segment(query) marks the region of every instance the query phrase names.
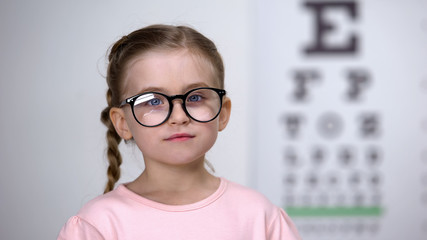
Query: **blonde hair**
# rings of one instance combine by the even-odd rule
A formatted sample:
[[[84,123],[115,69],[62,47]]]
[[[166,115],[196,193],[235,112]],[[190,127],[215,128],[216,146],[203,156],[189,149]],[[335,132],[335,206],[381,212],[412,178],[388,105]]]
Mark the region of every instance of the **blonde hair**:
[[[101,113],[101,120],[107,128],[106,136],[107,144],[107,157],[109,162],[109,166],[107,170],[108,181],[105,188],[104,194],[114,189],[115,184],[120,178],[120,166],[122,163],[122,158],[118,147],[122,139],[116,132],[109,116],[110,109],[113,107],[118,107],[121,101],[124,90],[123,78],[128,64],[134,58],[150,51],[158,50],[167,51],[186,49],[210,63],[214,73],[214,77],[218,82],[220,88],[224,88],[224,67],[222,59],[214,43],[203,35],[190,27],[182,26],[160,25],[153,25],[137,30],[119,39],[111,48],[108,57],[109,62],[108,66],[106,79],[108,86],[106,97],[108,105]]]

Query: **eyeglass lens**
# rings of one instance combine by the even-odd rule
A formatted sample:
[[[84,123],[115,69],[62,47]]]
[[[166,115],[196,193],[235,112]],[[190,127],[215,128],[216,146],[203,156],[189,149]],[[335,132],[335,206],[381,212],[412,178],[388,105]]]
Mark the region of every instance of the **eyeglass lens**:
[[[164,122],[168,117],[171,109],[170,104],[166,96],[156,93],[146,93],[135,99],[133,109],[135,117],[142,125],[149,126],[155,126]],[[188,94],[183,104],[189,117],[200,122],[208,122],[214,119],[220,111],[221,105],[221,100],[219,95],[215,90],[209,89],[197,89],[188,93]]]

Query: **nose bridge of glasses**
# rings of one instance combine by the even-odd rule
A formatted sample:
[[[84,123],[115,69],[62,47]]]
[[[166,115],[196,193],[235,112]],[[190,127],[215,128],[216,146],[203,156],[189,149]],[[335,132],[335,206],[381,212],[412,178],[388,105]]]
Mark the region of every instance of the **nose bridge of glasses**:
[[[172,106],[173,104],[173,102],[178,99],[179,101],[179,98],[182,102],[181,103],[182,105],[185,101],[186,95],[175,95],[173,96],[169,96],[168,99]]]
[[[174,109],[174,105],[177,104],[181,106],[182,111],[186,113],[185,106],[185,101],[186,95],[176,95],[172,96],[169,96],[168,99],[171,106],[170,107],[171,114],[173,113]],[[182,100],[177,102],[176,100]]]

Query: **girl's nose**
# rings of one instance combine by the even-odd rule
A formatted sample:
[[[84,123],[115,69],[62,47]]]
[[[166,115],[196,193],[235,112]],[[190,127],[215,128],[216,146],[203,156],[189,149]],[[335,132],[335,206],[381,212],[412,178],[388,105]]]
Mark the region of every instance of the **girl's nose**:
[[[171,114],[168,120],[169,123],[172,124],[187,124],[190,120],[190,119],[184,111],[182,103],[178,101],[173,102],[173,106]]]

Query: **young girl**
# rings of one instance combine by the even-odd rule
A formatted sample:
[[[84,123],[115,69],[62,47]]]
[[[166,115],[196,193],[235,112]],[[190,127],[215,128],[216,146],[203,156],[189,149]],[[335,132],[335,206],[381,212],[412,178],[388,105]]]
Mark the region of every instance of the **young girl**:
[[[297,231],[290,219],[283,210],[271,204],[265,197],[250,189],[214,176],[205,169],[205,154],[215,143],[218,132],[225,128],[230,117],[231,103],[224,90],[224,69],[222,59],[213,42],[191,28],[179,26],[152,25],[133,32],[117,41],[110,50],[107,77],[108,86],[107,97],[108,105],[101,114],[102,121],[108,128],[107,132],[109,168],[105,194],[96,198],[85,205],[76,216],[71,217],[60,232],[58,239],[93,239],[202,240],[263,240],[300,239]],[[118,146],[122,139],[134,142],[141,151],[145,162],[145,169],[139,177],[132,182],[114,187],[120,176],[119,168],[122,161]]]

